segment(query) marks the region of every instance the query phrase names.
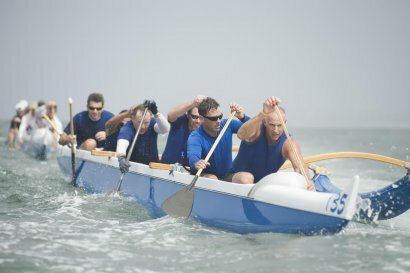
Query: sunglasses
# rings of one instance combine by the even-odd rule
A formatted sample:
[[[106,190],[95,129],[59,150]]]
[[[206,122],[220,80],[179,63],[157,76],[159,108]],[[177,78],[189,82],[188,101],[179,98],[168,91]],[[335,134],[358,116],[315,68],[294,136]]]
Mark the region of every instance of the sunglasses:
[[[199,118],[199,116],[198,115],[190,114],[190,117],[195,120]]]
[[[220,116],[202,116],[205,118],[212,121],[217,121],[218,119],[221,120],[223,116],[223,114],[218,115]]]
[[[94,107],[88,106],[88,109],[92,111],[96,110],[99,111],[100,111],[104,108],[100,107]]]

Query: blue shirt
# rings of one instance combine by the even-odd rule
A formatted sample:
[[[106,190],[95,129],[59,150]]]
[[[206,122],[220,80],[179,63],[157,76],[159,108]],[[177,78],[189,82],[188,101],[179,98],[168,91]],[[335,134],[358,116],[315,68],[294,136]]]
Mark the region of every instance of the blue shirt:
[[[163,163],[170,164],[179,163],[184,165],[188,165],[187,148],[187,141],[190,134],[188,123],[190,122],[186,114],[184,114],[176,119],[175,121],[170,123],[171,125],[170,131],[167,140],[166,146],[164,151],[162,155],[161,162]]]
[[[74,127],[74,133],[77,137],[77,147],[81,145],[85,140],[90,139],[94,139],[97,141],[97,149],[98,148],[104,147],[105,141],[98,141],[95,138],[96,133],[101,131],[105,131],[105,123],[115,115],[110,112],[103,110],[101,114],[101,118],[97,121],[91,120],[88,114],[88,111],[83,111],[75,115],[73,119]],[[70,122],[63,131],[67,134],[70,134]]]
[[[156,123],[156,121],[152,116],[149,127],[145,133],[137,136],[137,141],[136,141],[134,149],[131,154],[130,161],[146,164],[149,164],[149,162],[159,162],[158,153],[157,142],[157,138],[158,134],[154,131],[154,126]],[[131,120],[130,120],[121,128],[117,139],[125,139],[129,141],[129,145],[127,149],[127,156],[130,149],[134,138],[136,133],[136,129],[135,129]]]
[[[213,174],[219,178],[223,178],[231,168],[232,164],[232,135],[237,132],[243,123],[237,120],[232,120],[229,126],[222,137],[209,160],[210,166],[203,170],[204,173]],[[188,146],[187,150],[191,174],[195,174],[197,171],[195,168],[195,163],[201,159],[205,159],[212,146],[219,135],[221,130],[225,126],[227,119],[221,120],[221,128],[216,137],[209,136],[204,130],[202,125],[191,133],[188,139]],[[249,117],[245,116],[244,122],[249,120]]]
[[[250,143],[243,141],[241,142],[239,151],[233,163],[231,171],[232,173],[241,172],[249,172],[253,174],[255,183],[265,176],[269,174],[277,172],[286,160],[282,155],[282,151],[283,145],[287,138],[284,132],[275,144],[269,144],[266,139],[265,134],[265,127],[263,126],[261,134],[256,140]]]

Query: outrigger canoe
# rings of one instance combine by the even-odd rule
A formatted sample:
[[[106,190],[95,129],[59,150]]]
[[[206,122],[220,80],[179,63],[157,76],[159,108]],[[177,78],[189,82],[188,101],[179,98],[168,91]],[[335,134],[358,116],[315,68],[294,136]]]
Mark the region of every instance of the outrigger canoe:
[[[243,185],[232,183],[228,183],[200,177],[195,186],[195,197],[192,212],[190,217],[199,222],[214,227],[238,233],[249,233],[270,232],[303,234],[307,235],[332,234],[341,231],[355,215],[359,181],[355,180],[341,192],[337,193],[315,192],[308,191],[303,176],[293,172],[280,172],[266,177],[254,185]],[[153,218],[162,217],[166,215],[161,206],[165,200],[191,182],[193,178],[191,174],[180,172],[172,172],[151,168],[147,165],[131,162],[130,170],[122,180],[121,195],[126,196],[131,196],[140,204],[144,206]],[[110,193],[116,189],[120,174],[117,158],[112,154],[101,156],[96,156],[87,151],[76,150],[75,159],[75,175],[72,174],[71,149],[59,146],[57,153],[57,159],[64,176],[69,180],[74,176],[76,185],[91,193]]]

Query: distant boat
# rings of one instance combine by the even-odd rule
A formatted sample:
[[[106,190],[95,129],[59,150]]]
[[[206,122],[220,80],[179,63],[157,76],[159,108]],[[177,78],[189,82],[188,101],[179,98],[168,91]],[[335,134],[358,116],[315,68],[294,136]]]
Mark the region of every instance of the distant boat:
[[[354,181],[343,191],[339,193],[329,193],[313,192],[306,190],[306,183],[301,175],[291,172],[283,172],[267,176],[255,185],[243,185],[219,181],[200,177],[195,185],[195,198],[191,218],[204,224],[234,232],[241,233],[276,232],[312,235],[321,234],[332,234],[340,231],[349,223],[356,211],[356,204],[358,185],[359,181]],[[143,205],[154,218],[165,216],[161,206],[166,199],[192,181],[193,176],[187,173],[166,171],[157,169],[153,169],[146,165],[131,162],[130,172],[125,175],[121,189],[121,195],[134,197],[139,204]],[[102,156],[96,156],[87,151],[76,150],[75,158],[76,184],[91,193],[109,193],[115,190],[121,173],[118,168],[118,162],[113,153]],[[57,159],[64,176],[71,181],[71,150],[60,146],[57,153]]]
[[[30,134],[24,136],[24,141],[22,146],[22,150],[28,154],[33,157],[41,160],[45,160],[49,158],[51,154],[56,152],[58,144],[57,143],[57,139],[54,133],[50,131],[48,127],[44,128],[38,128],[30,131]]]
[[[53,113],[52,120],[50,118],[47,114],[46,106],[44,105],[35,110],[34,115],[30,113],[23,117],[23,121],[19,129],[19,136],[23,141],[22,149],[30,155],[38,159],[43,160],[48,159],[51,153],[57,151],[59,134],[62,132],[62,125],[60,120]]]

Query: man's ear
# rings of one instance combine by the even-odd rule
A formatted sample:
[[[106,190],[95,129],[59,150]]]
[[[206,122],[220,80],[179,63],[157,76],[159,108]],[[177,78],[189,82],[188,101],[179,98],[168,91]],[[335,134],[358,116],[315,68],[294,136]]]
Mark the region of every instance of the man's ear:
[[[266,125],[266,120],[264,119],[263,118],[262,123],[265,127]]]

